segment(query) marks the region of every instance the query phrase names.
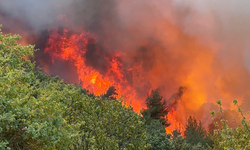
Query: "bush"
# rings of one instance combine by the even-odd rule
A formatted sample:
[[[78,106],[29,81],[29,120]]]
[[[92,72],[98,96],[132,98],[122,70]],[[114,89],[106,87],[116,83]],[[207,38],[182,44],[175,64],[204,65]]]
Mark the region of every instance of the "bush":
[[[226,121],[223,117],[222,102],[221,100],[218,100],[217,103],[219,106],[220,107],[219,112],[222,116],[222,120],[221,121],[223,125],[222,129],[218,129],[214,130],[214,134],[212,139],[214,143],[214,149],[222,150],[223,149],[231,149],[238,150],[246,149],[250,149],[250,132],[249,128],[250,122],[246,120],[246,118],[241,110],[238,105],[238,101],[237,100],[233,100],[234,106],[235,104],[238,108],[238,111],[241,115],[242,116],[241,123],[242,124],[235,128],[229,128],[227,124],[226,125]],[[213,115],[213,118],[216,115],[214,111],[209,112]],[[215,125],[218,126],[218,122],[214,122]]]

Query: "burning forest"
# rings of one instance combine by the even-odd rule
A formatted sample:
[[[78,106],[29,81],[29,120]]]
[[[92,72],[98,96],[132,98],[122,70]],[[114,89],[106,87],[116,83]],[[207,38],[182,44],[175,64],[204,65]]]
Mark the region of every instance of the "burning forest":
[[[97,0],[93,1],[81,0],[59,0],[49,1],[11,0],[9,1],[0,1],[0,24],[4,24],[2,29],[4,33],[16,33],[22,36],[21,45],[35,44],[37,49],[34,60],[47,74],[57,75],[68,83],[79,84],[90,92],[96,95],[104,95],[110,87],[115,87],[117,94],[116,98],[123,97],[127,102],[132,104],[134,111],[138,112],[145,107],[145,100],[150,91],[157,89],[164,99],[168,107],[169,113],[166,117],[171,125],[165,129],[170,132],[176,129],[183,130],[189,116],[194,116],[208,127],[212,122],[209,110],[218,109],[214,102],[218,99],[223,100],[227,118],[239,118],[234,113],[235,108],[231,103],[233,99],[239,99],[242,106],[249,106],[250,81],[250,72],[249,27],[250,21],[248,16],[250,12],[245,5],[250,3],[247,1],[241,2],[232,1],[225,3],[212,0],[202,3],[197,1],[159,0],[155,1],[145,0]],[[249,110],[250,106],[244,109]]]

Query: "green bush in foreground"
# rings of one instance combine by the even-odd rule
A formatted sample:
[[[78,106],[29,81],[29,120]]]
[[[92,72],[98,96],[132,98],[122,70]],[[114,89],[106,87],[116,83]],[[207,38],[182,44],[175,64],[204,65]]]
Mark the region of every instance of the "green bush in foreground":
[[[236,128],[229,128],[227,124],[226,125],[226,121],[223,116],[222,104],[221,100],[218,100],[217,103],[219,106],[220,107],[219,112],[222,116],[222,120],[221,121],[223,125],[222,129],[218,129],[214,130],[214,134],[212,139],[214,143],[214,148],[212,149],[220,150],[224,150],[224,149],[228,150],[232,149],[233,150],[246,150],[250,149],[250,131],[249,129],[250,121],[247,121],[246,118],[241,110],[238,105],[238,101],[237,100],[233,100],[234,106],[235,104],[238,108],[238,111],[241,115],[242,117],[241,122],[243,123]],[[215,116],[215,112],[213,111],[209,112],[214,116]],[[215,122],[215,125],[218,126],[218,122]]]
[[[24,58],[28,56],[33,57],[33,46],[28,46],[22,47],[15,42],[20,38],[17,34],[13,36],[9,34],[5,35],[0,31],[0,107],[0,148],[13,149],[27,149],[52,148],[56,148],[62,145],[67,144],[70,138],[64,127],[66,125],[63,121],[63,117],[61,116],[62,110],[61,106],[47,98],[47,97],[51,92],[44,89],[37,89],[35,85],[31,86],[31,81],[35,81],[35,77],[32,71],[34,64]],[[42,93],[47,93],[38,98],[34,97],[33,94],[38,90]],[[39,84],[38,81],[32,84]]]

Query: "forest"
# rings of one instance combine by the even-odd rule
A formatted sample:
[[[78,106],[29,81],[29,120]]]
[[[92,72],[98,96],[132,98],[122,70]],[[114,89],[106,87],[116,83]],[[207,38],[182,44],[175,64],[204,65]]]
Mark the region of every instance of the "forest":
[[[222,116],[220,120],[214,120],[214,126],[208,131],[204,128],[203,123],[190,115],[188,122],[185,126],[185,131],[183,135],[176,129],[170,134],[166,134],[165,128],[171,124],[164,116],[168,115],[168,110],[162,97],[157,90],[152,90],[145,101],[147,108],[141,110],[139,114],[133,111],[133,107],[128,104],[122,98],[118,99],[114,98],[112,94],[117,94],[113,88],[102,96],[97,96],[84,89],[80,85],[68,84],[59,78],[46,74],[29,59],[33,57],[35,50],[33,45],[22,46],[16,42],[21,38],[19,35],[3,34],[0,30],[0,133],[0,149],[66,149],[73,150],[82,149],[86,150],[99,149],[106,150],[116,149],[139,150],[143,149],[148,150],[189,150],[212,149],[220,150],[223,149],[250,149],[250,132],[249,127],[250,123],[246,116],[246,112],[243,112],[239,106],[237,99],[231,102],[238,107],[238,111],[242,118],[238,127],[230,128],[223,116],[222,101],[217,99],[219,112],[211,111],[206,113],[211,113],[211,119],[218,115]]]

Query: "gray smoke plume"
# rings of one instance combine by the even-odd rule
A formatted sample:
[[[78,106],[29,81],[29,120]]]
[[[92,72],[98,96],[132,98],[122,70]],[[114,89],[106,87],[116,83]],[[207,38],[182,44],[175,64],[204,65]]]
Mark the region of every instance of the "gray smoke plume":
[[[72,2],[72,0],[41,0],[43,1],[37,0],[1,0],[0,3],[0,11],[4,13],[10,17],[22,18],[25,22],[35,30],[39,31],[47,29],[53,27],[56,20],[62,10],[69,7]]]

